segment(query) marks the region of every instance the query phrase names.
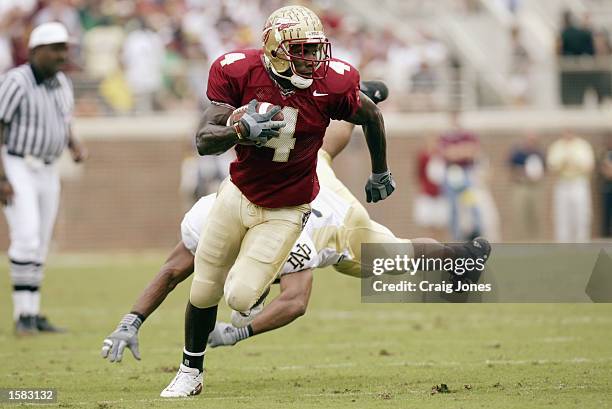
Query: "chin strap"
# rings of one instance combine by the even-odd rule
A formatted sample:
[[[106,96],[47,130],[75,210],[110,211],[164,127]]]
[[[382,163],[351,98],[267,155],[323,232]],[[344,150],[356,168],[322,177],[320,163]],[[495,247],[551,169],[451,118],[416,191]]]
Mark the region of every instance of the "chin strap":
[[[311,86],[313,82],[313,79],[307,79],[299,76],[295,74],[293,74],[290,78],[291,83],[295,86],[300,89],[305,89]]]
[[[267,57],[268,56],[263,56],[266,64],[272,72],[275,75],[279,77],[290,81],[293,86],[300,89],[305,89],[311,86],[314,80],[310,78],[304,78],[296,74],[292,73],[292,75],[288,76],[278,73]]]

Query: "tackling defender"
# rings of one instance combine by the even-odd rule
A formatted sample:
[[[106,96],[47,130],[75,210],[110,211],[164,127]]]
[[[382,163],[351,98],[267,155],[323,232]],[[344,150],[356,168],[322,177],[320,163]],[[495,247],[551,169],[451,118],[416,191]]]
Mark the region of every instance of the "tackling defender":
[[[213,103],[204,113],[196,139],[197,151],[202,155],[220,154],[236,145],[237,159],[230,166],[230,177],[222,183],[201,232],[194,259],[195,271],[185,314],[185,344],[181,366],[202,374],[207,339],[215,324],[218,304],[222,296],[233,310],[247,312],[254,306],[277,276],[310,215],[311,203],[318,193],[319,187],[316,173],[317,153],[322,144],[324,133],[331,119],[346,120],[363,126],[371,157],[372,173],[366,185],[367,201],[383,200],[394,191],[395,185],[387,166],[384,122],[379,109],[368,98],[360,99],[359,72],[347,63],[331,58],[331,46],[323,31],[323,26],[316,14],[303,6],[290,6],[275,10],[264,25],[261,49],[242,50],[222,55],[211,66],[206,96]],[[246,110],[237,123],[226,124],[233,111],[248,103]],[[275,107],[264,114],[257,111],[257,99],[271,104]],[[170,387],[161,393],[166,397],[175,396]],[[283,112],[284,121],[272,120],[278,112]]]

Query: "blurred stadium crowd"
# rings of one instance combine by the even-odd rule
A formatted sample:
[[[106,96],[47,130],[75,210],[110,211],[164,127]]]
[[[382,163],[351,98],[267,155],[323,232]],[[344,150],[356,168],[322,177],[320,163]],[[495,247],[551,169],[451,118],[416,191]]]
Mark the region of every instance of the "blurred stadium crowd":
[[[77,115],[121,114],[190,108],[203,96],[209,64],[222,53],[235,49],[259,45],[261,30],[268,14],[287,2],[280,0],[101,0],[5,0],[0,6],[0,73],[27,60],[26,40],[32,27],[41,23],[55,20],[64,23],[76,42],[72,49],[72,64],[71,69],[77,100]],[[316,10],[323,20],[328,34],[334,44],[333,55],[348,60],[361,69],[364,76],[388,77],[386,67],[396,66],[392,56],[401,54],[404,59],[411,59],[410,64],[423,69],[414,71],[415,92],[428,92],[434,79],[428,74],[430,66],[442,63],[446,57],[446,47],[425,31],[417,44],[407,47],[389,30],[366,31],[365,26],[357,17],[341,13],[332,7],[332,1],[326,4],[303,1],[305,5]]]
[[[568,1],[556,0],[533,2],[517,0],[446,0],[431,2],[420,0],[383,0],[379,2],[314,0],[303,0],[303,4],[315,10],[322,18],[333,45],[334,56],[347,60],[360,69],[363,78],[384,78],[395,91],[385,110],[412,111],[432,111],[457,107],[550,105],[552,99],[565,105],[602,104],[612,95],[610,60],[610,33],[603,28],[612,14],[612,5],[596,0],[577,0],[569,2],[584,5],[570,10],[561,9]],[[209,64],[222,53],[233,49],[259,45],[261,29],[268,13],[285,4],[282,0],[3,0],[0,4],[0,73],[27,60],[26,38],[33,25],[54,20],[64,23],[76,41],[72,51],[72,77],[75,85],[78,115],[123,114],[193,108],[195,100],[201,102]],[[595,19],[589,11],[591,6],[598,11]],[[560,57],[551,69],[551,58]],[[380,16],[372,20],[373,12]]]

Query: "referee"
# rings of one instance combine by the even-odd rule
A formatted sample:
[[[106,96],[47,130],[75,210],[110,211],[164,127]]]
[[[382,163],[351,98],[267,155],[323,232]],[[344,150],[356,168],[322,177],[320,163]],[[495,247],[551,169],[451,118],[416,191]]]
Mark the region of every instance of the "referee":
[[[72,135],[71,122],[74,99],[70,81],[60,69],[67,59],[69,37],[66,28],[59,22],[41,24],[32,31],[29,41],[29,62],[10,70],[0,77],[0,144],[2,148],[0,163],[0,201],[3,205],[10,233],[10,246],[8,252],[13,293],[15,329],[17,335],[34,334],[38,332],[61,332],[40,314],[40,288],[43,277],[43,270],[59,204],[60,190],[59,174],[55,163],[67,145],[75,162],[80,162],[87,158],[87,151]]]

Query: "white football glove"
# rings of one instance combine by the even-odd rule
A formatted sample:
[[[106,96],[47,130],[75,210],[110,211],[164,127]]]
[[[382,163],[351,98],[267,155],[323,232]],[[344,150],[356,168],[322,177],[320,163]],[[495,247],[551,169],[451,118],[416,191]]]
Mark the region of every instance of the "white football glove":
[[[238,342],[249,337],[249,331],[247,327],[241,328],[237,328],[230,324],[222,322],[216,322],[214,329],[209,335],[208,341],[208,345],[213,348],[220,346],[230,346],[234,345]]]
[[[125,348],[128,347],[132,353],[135,359],[140,360],[138,337],[138,331],[143,321],[135,314],[131,313],[125,315],[120,322],[116,330],[113,332],[104,340],[101,355],[104,358],[108,358],[110,362],[121,362]]]

